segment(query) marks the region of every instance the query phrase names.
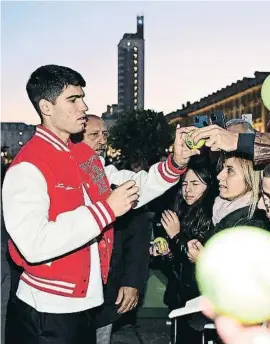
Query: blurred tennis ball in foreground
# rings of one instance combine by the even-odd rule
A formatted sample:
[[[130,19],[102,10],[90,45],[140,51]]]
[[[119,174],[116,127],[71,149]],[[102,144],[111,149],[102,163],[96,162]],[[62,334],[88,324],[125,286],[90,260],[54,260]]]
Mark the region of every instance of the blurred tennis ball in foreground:
[[[226,229],[215,235],[207,242],[204,249],[198,259],[196,266],[196,277],[201,293],[207,297],[212,303],[216,313],[229,316],[247,325],[258,324],[270,319],[270,233],[265,230],[258,228],[245,226]]]
[[[264,81],[262,85],[261,92],[261,97],[264,105],[270,112],[270,74]]]
[[[202,147],[205,143],[205,140],[203,139],[199,140],[197,144],[195,145],[193,141],[190,137],[195,130],[193,130],[189,132],[186,136],[186,145],[191,149],[198,149]]]

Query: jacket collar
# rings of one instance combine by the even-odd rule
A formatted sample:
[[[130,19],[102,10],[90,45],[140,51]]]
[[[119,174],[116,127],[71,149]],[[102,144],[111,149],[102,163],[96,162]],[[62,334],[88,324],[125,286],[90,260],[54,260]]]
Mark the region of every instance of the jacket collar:
[[[225,216],[215,227],[219,229],[223,229],[237,226],[239,222],[240,222],[248,217],[249,210],[249,206],[244,206],[246,207],[239,208]]]
[[[52,145],[55,149],[59,151],[70,152],[70,145],[71,143],[69,139],[68,145],[67,145],[53,133],[42,125],[38,125],[36,129],[36,131],[35,135]]]

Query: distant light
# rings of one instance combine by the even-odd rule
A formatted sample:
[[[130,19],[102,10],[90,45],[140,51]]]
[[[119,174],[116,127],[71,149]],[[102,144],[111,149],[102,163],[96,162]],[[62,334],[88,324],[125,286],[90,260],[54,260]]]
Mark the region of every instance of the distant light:
[[[130,46],[131,44],[129,40],[127,43],[127,46]]]
[[[4,152],[1,152],[1,156],[4,157],[5,156]]]
[[[23,135],[23,133],[21,132],[19,132],[19,135]]]
[[[23,142],[19,141],[19,145],[23,145]]]
[[[135,45],[134,50],[135,51],[139,50],[138,49]]]

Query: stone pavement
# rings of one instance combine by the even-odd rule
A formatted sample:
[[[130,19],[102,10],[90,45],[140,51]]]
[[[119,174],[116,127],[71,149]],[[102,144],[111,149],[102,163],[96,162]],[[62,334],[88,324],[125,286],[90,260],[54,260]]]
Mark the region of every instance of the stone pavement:
[[[127,325],[123,326],[119,329],[114,332],[112,338],[112,344],[169,344],[170,340],[170,327],[165,324],[167,319],[153,318],[143,318],[138,320],[137,325]]]

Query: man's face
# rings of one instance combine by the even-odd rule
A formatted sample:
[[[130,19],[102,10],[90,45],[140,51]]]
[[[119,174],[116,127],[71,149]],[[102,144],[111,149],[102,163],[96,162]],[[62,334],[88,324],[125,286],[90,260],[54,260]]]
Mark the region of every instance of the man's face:
[[[266,177],[263,178],[262,187],[262,193],[258,203],[258,208],[264,210],[265,210],[267,216],[270,221],[270,178]]]
[[[85,117],[85,113],[88,109],[83,99],[84,97],[84,92],[80,86],[76,86],[68,85],[56,99],[54,104],[47,102],[49,109],[46,113],[48,116],[51,127],[52,126],[58,131],[65,132],[69,134],[77,133],[83,130],[86,121]],[[45,115],[45,120],[47,118]]]
[[[86,124],[84,135],[83,142],[87,144],[99,155],[101,155],[105,150],[107,142],[108,136],[108,131],[106,127],[105,123],[102,119],[96,118],[89,118]]]

